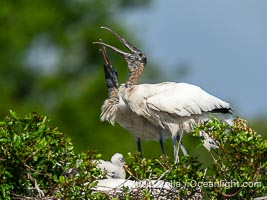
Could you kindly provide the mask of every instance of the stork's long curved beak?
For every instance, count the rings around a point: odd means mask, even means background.
[[[115,68],[113,68],[111,64],[107,55],[106,49],[105,46],[102,46],[101,51],[102,56],[104,63],[104,69],[106,82],[108,87],[114,87],[118,88],[119,87],[118,78],[118,74]]]
[[[130,54],[123,51],[117,48],[105,43],[101,41],[102,42],[93,42],[93,44],[98,44],[109,48],[121,55],[124,56],[129,56]]]
[[[100,50],[102,54],[103,62],[104,60],[104,65],[111,66],[111,64],[107,55],[107,54],[105,46],[102,46],[101,50]],[[101,41],[102,43],[102,40]]]
[[[100,27],[103,29],[107,30],[116,36],[124,45],[130,52],[131,53],[127,53],[117,48],[103,42],[104,41],[98,42],[93,42],[93,44],[99,44],[107,47],[118,53],[123,56],[128,56],[132,54],[142,52],[133,45],[127,41],[121,36],[117,33],[109,28],[105,27]]]
[[[115,35],[125,46],[128,50],[132,53],[140,52],[140,50],[136,48],[136,47],[126,40],[121,36],[117,33],[109,28],[101,26],[103,27],[100,28],[107,30]]]

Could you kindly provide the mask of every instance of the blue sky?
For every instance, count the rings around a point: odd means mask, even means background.
[[[122,22],[132,31],[143,45],[143,49],[149,60],[154,60],[168,75],[166,81],[187,82],[198,85],[210,93],[231,103],[239,115],[243,117],[254,117],[260,115],[267,115],[267,79],[266,75],[267,59],[267,1],[261,0],[254,1],[242,0],[227,0],[221,1],[215,0],[189,1],[181,0],[166,0],[168,1],[154,0],[150,7],[136,11],[129,11],[125,12]],[[175,76],[177,66],[182,63],[188,63],[190,67],[189,73],[186,77],[182,78],[177,74],[177,79]]]

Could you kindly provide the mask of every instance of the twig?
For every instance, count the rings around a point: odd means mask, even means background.
[[[28,178],[31,182],[31,183],[37,191],[40,198],[44,197],[44,193],[39,187],[39,185],[38,185],[36,180],[31,176],[29,172],[27,172],[27,176]]]

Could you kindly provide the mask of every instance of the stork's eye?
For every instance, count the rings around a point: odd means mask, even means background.
[[[141,53],[137,54],[141,57],[143,57],[143,54]]]

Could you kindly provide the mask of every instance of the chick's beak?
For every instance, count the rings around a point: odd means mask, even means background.
[[[103,45],[101,49],[101,50],[103,61],[104,61],[104,65],[111,66],[109,59],[107,55],[106,49]]]
[[[127,164],[124,164],[123,167],[125,170],[126,171],[131,175],[129,176],[133,176],[133,175],[129,168]]]

